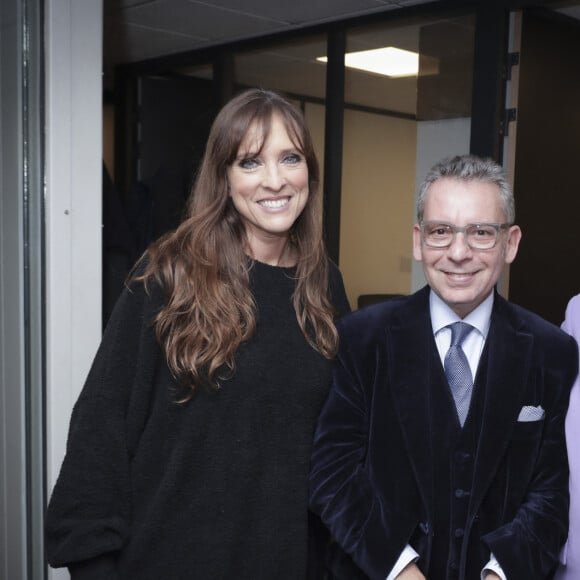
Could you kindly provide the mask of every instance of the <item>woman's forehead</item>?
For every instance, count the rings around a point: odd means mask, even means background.
[[[296,148],[301,149],[301,141],[298,134],[297,129],[291,122],[282,115],[274,111],[269,117],[255,119],[251,122],[242,138],[238,147],[238,152],[259,152],[263,147],[265,142],[273,131],[283,131]]]

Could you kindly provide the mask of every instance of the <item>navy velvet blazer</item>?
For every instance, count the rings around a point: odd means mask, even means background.
[[[334,369],[333,385],[318,422],[314,444],[311,477],[311,509],[319,514],[335,539],[365,575],[374,580],[384,580],[408,542],[419,552],[422,569],[428,570],[433,526],[433,451],[429,428],[430,406],[430,378],[441,371],[440,360],[432,356],[435,346],[429,312],[428,286],[413,295],[365,308],[343,318],[339,324],[341,343]],[[568,525],[568,467],[565,442],[564,422],[571,387],[578,370],[578,356],[575,341],[555,326],[496,295],[486,345],[488,365],[481,426],[475,459],[473,480],[459,568],[459,579],[472,580],[466,572],[471,559],[486,562],[492,551],[510,580],[546,579],[551,575],[566,537]],[[524,405],[542,406],[546,413],[543,420],[528,422],[517,421]],[[346,579],[355,577],[353,572],[345,572]]]

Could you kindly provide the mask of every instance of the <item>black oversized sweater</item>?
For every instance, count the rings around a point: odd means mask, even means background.
[[[69,566],[74,580],[228,580],[300,580],[305,578],[307,563],[307,478],[315,419],[326,396],[330,375],[330,363],[308,345],[298,326],[291,299],[295,269],[275,267],[255,262],[251,272],[251,284],[257,306],[257,330],[254,338],[238,350],[235,374],[217,390],[200,390],[193,400],[181,405],[175,401],[180,397],[150,323],[164,300],[158,287],[149,296],[137,282],[121,296],[109,323],[85,385],[73,411],[66,455],[47,513],[47,554],[52,566]],[[349,309],[341,278],[333,265],[330,278],[333,302],[340,315]]]

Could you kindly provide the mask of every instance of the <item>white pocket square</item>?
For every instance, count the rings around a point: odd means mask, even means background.
[[[523,406],[519,414],[517,421],[520,422],[527,422],[538,421],[544,418],[545,412],[542,406]]]

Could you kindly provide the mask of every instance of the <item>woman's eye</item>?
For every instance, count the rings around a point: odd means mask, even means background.
[[[251,170],[251,169],[255,169],[259,164],[258,160],[255,158],[246,158],[239,161],[238,164],[242,169]]]
[[[302,156],[297,153],[287,154],[283,159],[283,162],[287,164],[297,164],[301,162],[302,158]]]

